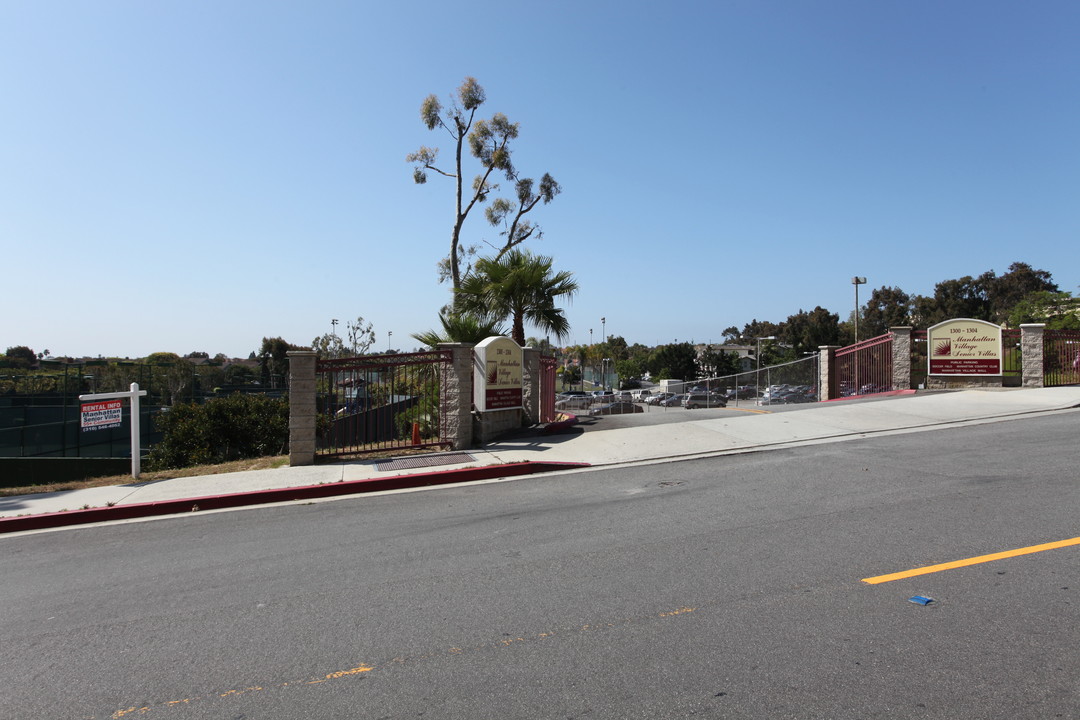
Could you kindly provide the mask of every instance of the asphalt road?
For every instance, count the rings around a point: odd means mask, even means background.
[[[876,584],[865,578],[1077,537],[1078,411],[984,425],[709,459],[525,478],[515,481],[0,538],[0,637],[3,643],[0,716],[66,718],[684,718],[1075,718],[1080,707],[1080,544]],[[909,602],[916,594],[934,599],[928,606]]]

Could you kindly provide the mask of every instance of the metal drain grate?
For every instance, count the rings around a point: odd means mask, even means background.
[[[475,461],[475,457],[465,452],[459,452],[439,455],[423,456],[412,456],[393,459],[376,463],[376,470],[381,471],[403,470],[470,462]]]

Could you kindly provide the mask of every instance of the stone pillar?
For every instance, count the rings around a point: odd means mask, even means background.
[[[892,390],[904,390],[911,389],[912,327],[894,327],[889,329],[892,336],[892,374],[891,378]]]
[[[834,368],[835,360],[835,352],[842,346],[834,345],[828,346],[819,346],[818,381],[819,397],[820,401],[835,399],[839,397],[839,388],[833,386],[835,378]]]
[[[1044,387],[1044,339],[1045,323],[1040,323],[1020,324],[1021,336],[1022,379],[1022,387]]]
[[[540,351],[531,347],[525,347],[523,351],[523,366],[522,370],[523,394],[523,425],[534,425],[540,422],[541,387],[540,376]]]
[[[314,465],[316,443],[316,362],[317,356],[314,351],[287,351],[290,367],[289,406],[289,458],[290,466]]]
[[[453,360],[449,366],[441,365],[440,390],[440,415],[444,438],[456,451],[473,447],[473,345],[469,343],[440,343],[438,349],[452,351]]]

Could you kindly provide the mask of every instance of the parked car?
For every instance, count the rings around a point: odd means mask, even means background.
[[[592,407],[588,414],[597,416],[606,415],[640,413],[645,412],[641,406],[628,401],[617,401]]]
[[[790,404],[807,402],[805,396],[795,391],[781,391],[762,399],[762,404]]]
[[[659,405],[664,401],[675,395],[673,393],[665,392],[660,392],[648,396],[645,400],[646,404],[655,405]]]
[[[663,407],[677,407],[681,406],[683,399],[687,396],[679,394],[681,395],[672,395],[660,401],[659,405]]]
[[[727,401],[725,397],[718,394],[696,393],[691,393],[686,396],[682,403],[683,407],[688,409],[726,407]]]
[[[762,404],[789,404],[813,402],[817,401],[816,392],[809,386],[791,386],[781,389],[772,390],[767,394],[762,397]]]
[[[588,396],[574,396],[558,400],[555,402],[555,409],[561,411],[584,410],[589,408],[593,403],[593,398]]]
[[[755,398],[757,395],[757,387],[753,385],[743,385],[736,388],[727,390],[725,394],[728,399],[746,399]]]

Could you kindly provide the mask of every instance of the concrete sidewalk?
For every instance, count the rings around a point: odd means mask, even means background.
[[[403,488],[452,483],[580,467],[634,463],[750,451],[893,432],[909,432],[969,422],[994,420],[1080,407],[1080,387],[1033,389],[977,390],[900,396],[882,399],[820,403],[773,413],[738,413],[696,421],[689,412],[686,422],[607,429],[600,425],[573,428],[566,434],[521,436],[464,452],[405,457],[393,460],[366,460],[175,479],[53,493],[0,498],[0,533],[117,519]]]

